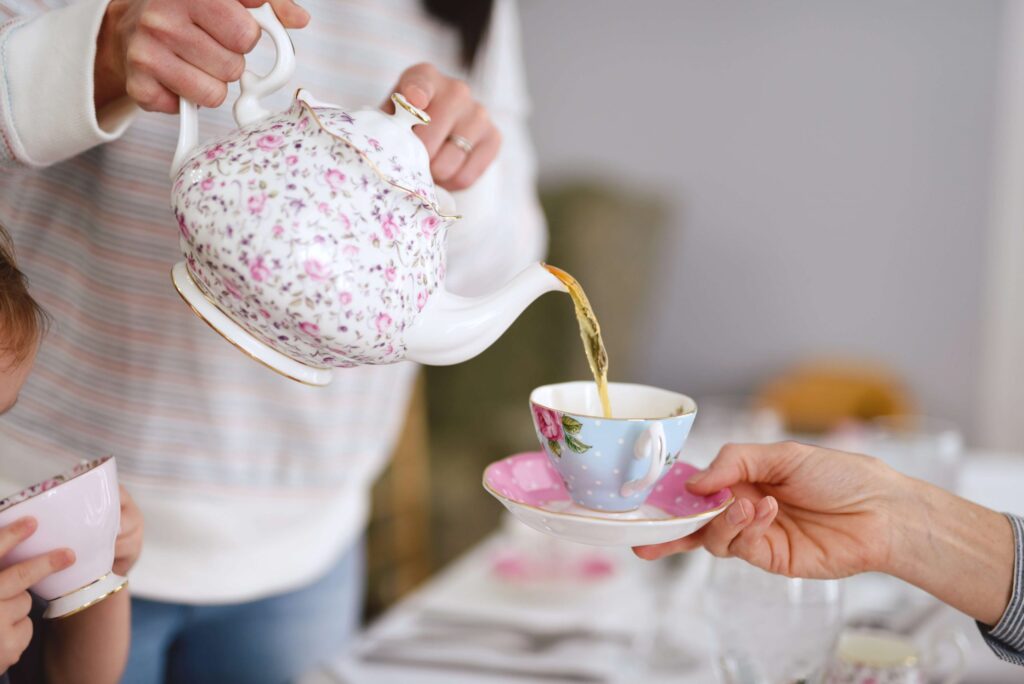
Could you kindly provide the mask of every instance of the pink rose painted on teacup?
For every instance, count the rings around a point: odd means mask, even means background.
[[[343,306],[347,306],[351,304],[353,299],[352,294],[346,291],[344,291],[339,294],[339,301]]]
[[[395,267],[389,265],[384,271],[384,275],[385,279],[389,282],[394,282],[396,278],[397,274]]]
[[[219,144],[207,150],[205,155],[208,160],[212,160],[217,158],[222,155],[226,148]]]
[[[422,311],[426,304],[428,299],[428,295],[425,290],[421,290],[417,295],[417,307],[419,311]]]
[[[215,182],[212,177],[207,177],[202,181],[200,185],[202,190],[206,192],[210,190],[214,187]]]
[[[317,338],[319,337],[319,326],[313,322],[304,321],[299,324],[299,327],[302,332],[312,337]]]
[[[389,330],[393,322],[392,317],[386,313],[380,313],[376,318],[375,322],[378,333],[383,334]]]
[[[257,141],[257,147],[264,151],[272,151],[284,144],[285,140],[281,135],[270,133],[260,137]]]
[[[331,272],[330,268],[317,259],[311,258],[304,261],[304,269],[307,275],[315,281],[325,281],[331,277]]]
[[[535,420],[538,430],[545,439],[555,441],[562,439],[563,433],[561,417],[554,411],[535,404],[532,406]]]

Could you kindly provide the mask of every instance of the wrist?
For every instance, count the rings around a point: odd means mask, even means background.
[[[1012,590],[1014,563],[1014,541],[1012,528],[1006,516],[976,504],[931,484],[898,474],[896,483],[903,495],[895,505],[891,519],[893,545],[889,560],[880,570],[920,588],[984,624],[994,625],[1003,614]]]
[[[126,76],[123,43],[119,29],[125,12],[124,3],[119,0],[111,0],[106,9],[97,38],[96,53],[94,63],[94,102],[97,113],[107,105],[126,95]]]
[[[894,576],[915,585],[913,576],[920,567],[918,556],[925,550],[919,547],[929,538],[930,512],[936,505],[934,487],[920,480],[909,477],[887,466],[888,471],[885,479],[887,521],[890,532],[889,552],[876,571]]]

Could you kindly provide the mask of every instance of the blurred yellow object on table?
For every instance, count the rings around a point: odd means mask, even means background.
[[[782,419],[788,431],[796,433],[827,433],[850,421],[861,422],[888,415],[905,415],[913,412],[913,401],[900,378],[893,372],[883,367],[862,362],[822,360],[800,364],[765,384],[757,394],[756,405],[774,410]]]

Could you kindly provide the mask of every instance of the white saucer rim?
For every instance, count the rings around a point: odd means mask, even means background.
[[[543,514],[563,518],[572,518],[579,519],[594,523],[607,523],[613,525],[634,525],[641,524],[647,526],[669,526],[685,521],[698,521],[708,518],[716,517],[735,501],[735,495],[730,491],[730,497],[717,507],[700,513],[683,516],[673,516],[668,518],[650,519],[613,519],[575,513],[553,511],[512,499],[497,492],[486,482],[486,473],[490,466],[501,461],[497,461],[485,467],[482,485],[486,491],[505,505],[511,505],[535,510]],[[609,510],[608,514],[614,513]]]

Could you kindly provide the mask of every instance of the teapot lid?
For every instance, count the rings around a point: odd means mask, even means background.
[[[382,178],[393,186],[419,197],[437,214],[445,218],[457,218],[442,211],[430,170],[430,160],[426,149],[418,137],[411,133],[412,126],[430,123],[430,115],[414,106],[401,93],[393,93],[391,98],[395,106],[395,114],[388,114],[376,108],[348,112],[337,106],[319,101],[304,89],[297,92],[296,99],[308,108],[324,130],[353,146],[367,159]]]

